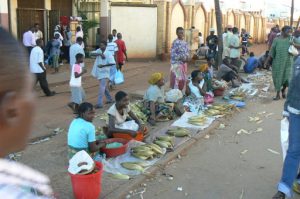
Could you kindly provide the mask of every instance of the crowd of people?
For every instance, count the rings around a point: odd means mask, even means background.
[[[143,97],[143,110],[147,116],[149,124],[154,125],[158,122],[167,119],[174,118],[175,114],[179,115],[183,112],[178,111],[178,103],[182,103],[185,111],[197,113],[203,110],[205,105],[213,101],[215,90],[222,89],[230,82],[233,88],[248,82],[240,76],[241,58],[241,50],[243,56],[251,54],[245,63],[244,69],[245,73],[253,73],[256,68],[271,68],[276,95],[273,99],[287,98],[284,110],[289,111],[289,146],[284,164],[282,177],[278,186],[278,191],[272,199],[284,199],[292,196],[292,189],[300,193],[300,181],[297,176],[300,162],[300,138],[299,134],[300,114],[300,87],[299,81],[300,55],[294,56],[288,51],[292,44],[300,53],[300,32],[294,31],[288,26],[284,26],[279,33],[277,27],[273,28],[268,40],[269,50],[257,59],[253,52],[248,52],[248,42],[250,35],[243,29],[240,35],[238,27],[227,26],[226,30],[223,35],[224,47],[222,64],[215,67],[215,60],[219,38],[214,34],[214,29],[210,29],[210,35],[205,39],[208,49],[207,62],[188,75],[187,65],[190,60],[190,52],[188,44],[184,39],[184,30],[181,26],[176,29],[177,38],[172,45],[171,52],[170,85],[171,89],[177,89],[186,94],[181,102],[166,101],[164,88],[165,82],[165,75],[160,72],[153,73],[148,80],[149,86]],[[109,117],[107,127],[106,137],[111,137],[137,140],[141,141],[147,136],[148,130],[130,108],[128,94],[123,91],[118,91],[113,98],[110,93],[109,87],[114,87],[114,78],[117,70],[121,70],[127,56],[125,43],[122,39],[122,34],[114,30],[108,36],[107,41],[99,41],[99,46],[89,54],[96,57],[91,73],[99,82],[99,90],[97,104],[93,105],[85,100],[85,94],[82,84],[82,76],[87,73],[84,63],[85,54],[82,29],[79,25],[76,30],[76,43],[72,44],[72,33],[69,27],[62,31],[60,26],[56,26],[53,36],[44,49],[43,34],[39,29],[40,25],[36,24],[23,34],[23,43],[29,54],[30,72],[34,74],[46,96],[52,96],[56,93],[50,90],[48,84],[46,76],[45,55],[48,56],[48,64],[54,68],[54,72],[58,72],[61,52],[65,51],[66,59],[70,65],[70,79],[71,101],[68,105],[77,116],[71,123],[68,132],[68,157],[70,158],[80,150],[85,150],[93,156],[101,147],[105,145],[105,141],[96,138],[96,128],[92,122],[95,116],[95,109],[103,109],[104,102],[111,105],[107,112]],[[0,54],[3,66],[1,69],[7,78],[1,78],[3,84],[0,88],[1,95],[0,102],[2,115],[0,128],[1,134],[0,145],[2,149],[1,157],[24,148],[31,124],[31,113],[34,106],[32,89],[32,80],[23,66],[26,62],[25,53],[11,36],[0,27],[0,34],[4,39],[0,42],[1,46],[7,53]],[[1,184],[0,194],[7,194],[13,190],[15,194],[27,194],[29,198],[35,198],[32,189],[39,191],[40,195],[48,196],[52,194],[48,178],[17,163],[10,163],[5,160],[1,160],[0,175],[13,179]],[[5,165],[13,165],[27,172],[16,176],[13,170],[9,166],[1,168]],[[39,180],[33,182],[31,178],[32,173],[40,176]],[[19,56],[21,59],[15,59],[7,54]],[[200,49],[204,44],[203,37],[200,42]],[[290,86],[287,96],[285,90]],[[125,125],[128,121],[131,125]]]

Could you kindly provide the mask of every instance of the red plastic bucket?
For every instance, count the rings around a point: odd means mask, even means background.
[[[112,139],[107,139],[104,141],[108,144],[109,143],[115,142],[119,142],[123,144],[124,145],[118,148],[113,148],[109,149],[105,147],[100,148],[100,151],[104,153],[105,153],[107,158],[114,157],[121,155],[125,153],[126,153],[127,147],[128,147],[128,143],[129,141],[125,139],[119,138],[110,138]]]
[[[85,175],[74,175],[69,173],[69,174],[71,178],[72,185],[74,197],[76,199],[97,199],[100,197],[101,191],[101,187],[102,183],[101,182],[103,170],[103,164],[99,162],[95,162],[96,167],[100,170],[97,173]]]

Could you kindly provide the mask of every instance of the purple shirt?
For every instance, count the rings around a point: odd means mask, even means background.
[[[182,64],[184,63],[180,60],[183,59],[187,59],[189,56],[189,48],[187,42],[186,42],[183,40],[175,39],[172,45],[171,52],[171,64]]]
[[[35,36],[30,30],[26,32],[23,34],[23,45],[26,47],[32,47],[36,46],[36,43]]]

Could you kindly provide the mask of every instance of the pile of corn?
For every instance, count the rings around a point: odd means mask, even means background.
[[[234,108],[234,105],[228,104],[221,104],[217,105],[214,105],[208,108],[204,113],[205,116],[212,116],[227,115],[231,113],[233,108]]]
[[[167,133],[169,135],[177,137],[183,137],[190,136],[190,131],[187,129],[179,127],[175,128],[173,128],[168,130]]]
[[[146,144],[135,147],[134,146],[131,150],[131,155],[142,160],[150,160],[154,158],[161,157],[159,156],[163,155],[163,151],[161,147],[154,143],[150,143],[152,144]]]
[[[143,106],[142,102],[137,101],[137,102],[130,104],[130,108],[131,110],[142,123],[145,124],[147,123],[147,119],[148,119],[147,115],[142,112],[141,110],[143,107]]]
[[[161,147],[162,148],[173,148],[174,144],[174,137],[168,136],[158,136],[157,138],[156,136],[156,141],[155,139],[153,143]]]
[[[207,119],[205,116],[201,115],[202,116],[193,116],[189,118],[188,119],[188,123],[194,125],[198,126],[202,126],[206,123]]]

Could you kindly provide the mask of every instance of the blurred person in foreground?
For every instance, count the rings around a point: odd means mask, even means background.
[[[22,164],[4,159],[9,154],[23,150],[26,146],[29,134],[31,131],[34,109],[35,109],[35,96],[32,91],[33,78],[30,74],[26,65],[28,61],[26,52],[24,50],[13,37],[2,28],[0,26],[0,38],[2,38],[0,42],[1,53],[0,56],[1,61],[0,74],[0,133],[0,198],[5,199],[44,199],[53,198],[53,194],[48,177]]]
[[[293,194],[292,188],[296,193],[300,194],[300,176],[299,172],[300,156],[300,103],[300,50],[300,37],[293,38],[294,45],[298,50],[299,54],[294,58],[293,71],[292,78],[290,82],[290,86],[288,90],[287,99],[284,108],[285,112],[285,116],[288,116],[289,122],[289,144],[286,157],[284,161],[281,180],[278,185],[278,191],[273,197],[273,199],[280,199],[291,198]]]

